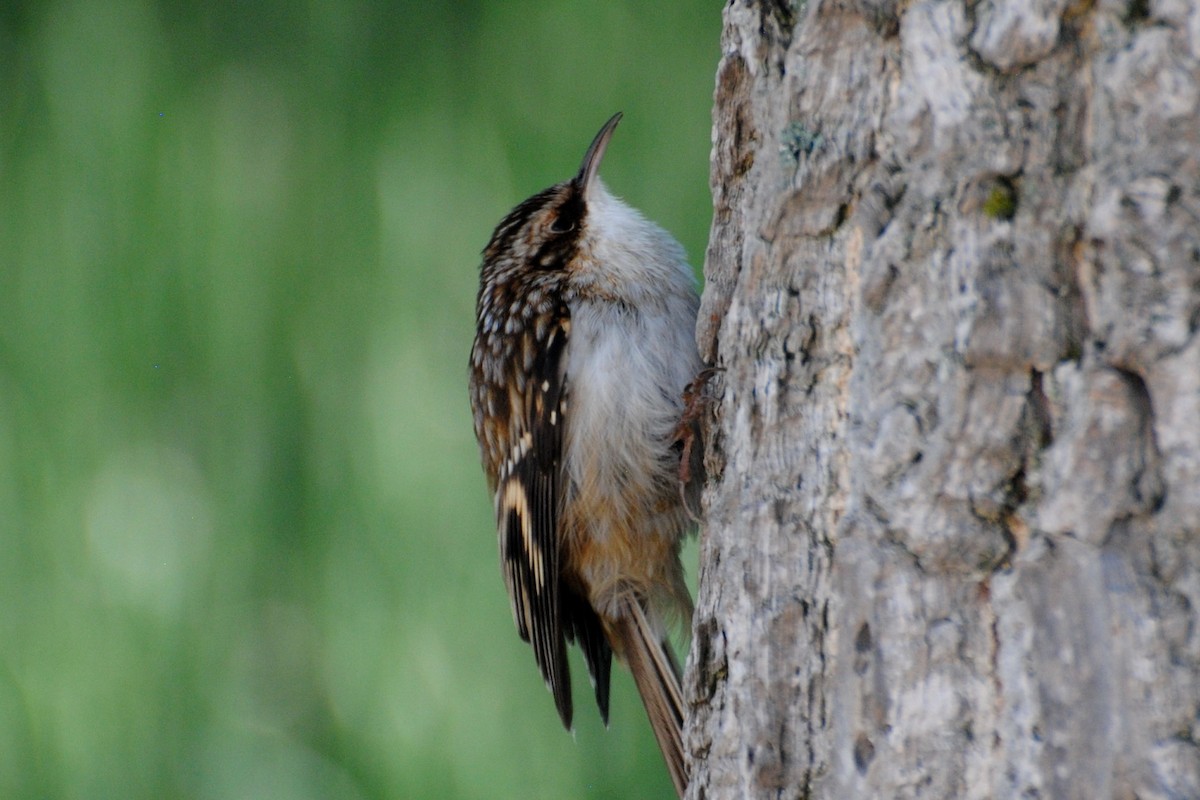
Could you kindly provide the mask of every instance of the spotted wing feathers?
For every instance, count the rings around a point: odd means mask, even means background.
[[[523,396],[513,405],[509,452],[498,474],[496,505],[502,567],[519,635],[532,646],[539,669],[550,690],[564,725],[571,728],[572,704],[564,622],[560,565],[561,556],[557,530],[561,496],[562,425],[565,402],[565,353],[570,320],[563,308],[547,326],[530,326],[524,335],[543,339],[526,343],[524,352],[533,354],[530,363],[514,365],[524,369]]]

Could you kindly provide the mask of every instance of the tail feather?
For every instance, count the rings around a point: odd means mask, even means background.
[[[689,778],[683,750],[682,733],[684,718],[684,708],[679,678],[679,669],[669,644],[655,634],[639,602],[631,598],[625,604],[614,631],[645,707],[651,726],[679,796],[683,797]]]

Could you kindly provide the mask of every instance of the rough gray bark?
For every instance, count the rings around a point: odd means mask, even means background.
[[[1184,0],[912,0],[820,0],[807,4],[731,2],[726,8],[716,99],[712,183],[715,207],[698,338],[705,356],[721,367],[707,454],[710,475],[695,628],[687,678],[693,798],[1200,798],[1200,107],[1200,8]]]

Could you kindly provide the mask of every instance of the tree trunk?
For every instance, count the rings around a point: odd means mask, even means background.
[[[715,206],[698,340],[716,366],[699,594],[687,680],[694,798],[1200,798],[1200,195],[1200,9],[1185,0],[987,0],[815,1],[808,4],[732,2],[726,7],[716,97],[712,184]]]

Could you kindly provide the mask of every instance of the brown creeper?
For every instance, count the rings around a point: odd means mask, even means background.
[[[474,424],[495,506],[502,568],[518,632],[531,646],[565,727],[572,727],[572,702],[565,643],[578,642],[588,666],[601,715],[607,724],[611,657],[614,653],[629,666],[679,795],[688,783],[681,738],[684,709],[679,684],[679,666],[665,636],[669,622],[690,622],[692,608],[678,552],[690,518],[679,488],[680,448],[675,445],[684,389],[701,367],[694,336],[698,301],[694,278],[677,241],[606,190],[596,172],[621,113],[616,115],[596,134],[577,175],[524,201],[500,222],[484,252],[469,382]]]

